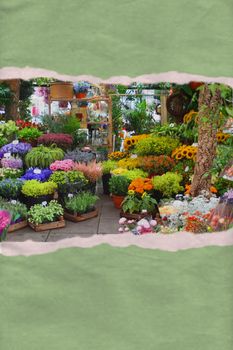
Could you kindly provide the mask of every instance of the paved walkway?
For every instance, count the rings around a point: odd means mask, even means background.
[[[22,241],[31,240],[41,242],[57,241],[66,238],[81,236],[92,236],[98,234],[110,234],[117,233],[118,231],[119,210],[114,207],[112,202],[109,196],[102,196],[98,204],[99,212],[98,217],[83,222],[73,223],[66,220],[66,227],[64,228],[41,232],[40,233],[34,232],[29,226],[23,229],[9,234],[7,236],[7,241]]]

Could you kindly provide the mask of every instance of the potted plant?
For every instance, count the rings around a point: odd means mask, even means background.
[[[6,122],[1,121],[0,128],[0,137],[5,139],[6,140],[5,144],[6,144],[14,140],[17,135],[18,129],[19,129],[15,122],[11,120],[10,120]]]
[[[98,199],[99,198],[95,195],[94,195],[89,192],[83,192],[78,195],[73,196],[72,193],[68,198],[65,203],[65,211],[64,215],[65,219],[75,222],[83,221],[97,216],[99,211],[95,208],[95,204]]]
[[[20,179],[24,181],[31,180],[36,180],[42,182],[46,182],[49,178],[51,176],[52,172],[51,170],[47,168],[43,169],[37,168],[28,168],[25,173]]]
[[[121,216],[122,216],[128,219],[139,220],[142,218],[149,216],[155,217],[160,214],[158,209],[157,202],[149,193],[145,192],[141,195],[132,190],[129,190],[127,195],[123,201],[121,206],[122,208]]]
[[[21,191],[23,185],[23,181],[22,181],[18,179],[5,179],[1,181],[0,182],[0,196],[9,200],[12,199],[17,199],[20,197]]]
[[[12,200],[9,202],[3,199],[0,199],[0,208],[7,211],[11,214],[11,220],[10,225],[8,229],[8,232],[13,232],[20,229],[25,228],[27,225],[27,218],[28,212],[27,207],[23,204],[15,200]]]
[[[42,134],[42,132],[37,129],[39,128],[31,127],[26,127],[22,129],[21,129],[18,134],[18,138],[23,142],[25,142],[29,143],[33,146],[36,146],[37,142],[37,140]]]
[[[0,242],[6,239],[7,231],[9,227],[11,219],[11,216],[9,212],[5,210],[0,210]]]
[[[113,160],[102,161],[102,172],[103,172],[102,176],[103,192],[104,194],[108,195],[110,194],[109,185],[109,181],[111,177],[111,171],[117,168],[117,162]]]
[[[90,84],[86,82],[76,82],[78,83],[74,83],[73,88],[77,99],[78,98],[85,98],[87,94],[89,87],[90,89]]]
[[[31,150],[26,156],[25,160],[27,167],[31,167],[48,168],[52,162],[53,163],[56,160],[62,160],[64,156],[64,154],[63,150],[54,145],[50,147],[40,146],[31,149]]]
[[[52,200],[52,201],[48,203],[44,202],[43,205],[37,204],[31,207],[29,212],[28,215],[28,221],[29,225],[34,231],[38,232],[48,230],[65,227],[65,222],[63,218],[63,215],[64,211],[62,207],[56,200]]]
[[[0,181],[4,179],[15,179],[20,178],[21,174],[22,176],[23,170],[21,169],[4,168],[0,168]]]
[[[18,155],[24,155],[31,150],[32,146],[28,143],[20,142],[17,140],[15,140],[10,143],[5,145],[1,148],[0,152],[4,154],[8,153]]]
[[[67,134],[59,133],[60,134],[50,133],[48,134],[44,134],[38,138],[38,142],[39,146],[41,144],[46,146],[50,146],[55,145],[60,148],[65,150],[71,147],[73,143],[73,138],[71,135]]]
[[[80,150],[80,149],[77,148],[71,151],[66,151],[64,159],[71,160],[78,163],[84,163],[86,164],[90,162],[95,160],[96,156],[92,151],[89,152]]]
[[[112,176],[109,182],[109,187],[112,198],[114,205],[119,210],[124,199],[127,194],[130,181],[127,177],[123,176]]]
[[[58,170],[53,173],[50,177],[49,181],[51,181],[57,184],[58,188],[58,190],[59,200],[63,203],[68,194],[76,194],[84,190],[88,182],[88,181],[82,172],[78,171],[64,171]]]
[[[23,163],[22,159],[17,156],[16,157],[9,155],[11,156],[5,157],[4,156],[1,160],[1,164],[3,168],[18,169],[24,168],[23,167]]]
[[[55,191],[57,188],[57,184],[51,181],[47,182],[40,182],[36,180],[28,180],[23,184],[22,188],[23,200],[25,203],[29,208],[35,204],[39,204],[45,201],[47,202],[51,201],[54,197]]]
[[[75,163],[70,159],[65,159],[60,161],[58,160],[54,162],[50,165],[50,170],[54,172],[59,170],[64,171],[72,171],[74,168]]]
[[[180,174],[169,172],[166,173],[160,176],[156,176],[152,178],[152,182],[154,187],[155,192],[154,193],[155,198],[159,201],[162,198],[169,198],[183,191],[185,189],[180,184],[182,180],[182,176]]]
[[[94,194],[96,190],[96,182],[102,175],[102,168],[100,163],[98,164],[94,159],[94,161],[87,163],[89,164],[81,163],[76,163],[74,169],[83,173],[88,180],[89,182],[87,185],[87,189],[91,191]]]

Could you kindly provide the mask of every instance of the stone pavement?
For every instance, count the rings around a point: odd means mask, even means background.
[[[88,237],[97,234],[113,234],[118,232],[119,210],[114,207],[112,202],[109,196],[104,196],[102,195],[99,202],[97,206],[99,209],[99,213],[98,217],[85,221],[77,223],[66,221],[66,227],[59,229],[52,230],[48,231],[38,232],[34,232],[29,226],[21,230],[11,233],[7,234],[7,241],[14,241],[16,242],[30,240],[41,242],[57,241],[65,238],[69,238],[77,236],[84,236]]]

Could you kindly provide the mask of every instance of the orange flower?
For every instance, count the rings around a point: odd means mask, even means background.
[[[185,194],[185,195],[190,194],[191,189],[191,185],[187,184],[185,186],[185,191],[186,189]]]
[[[210,192],[213,193],[217,193],[217,189],[213,186],[210,187]]]

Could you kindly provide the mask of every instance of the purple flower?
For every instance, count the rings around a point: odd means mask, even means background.
[[[4,153],[21,154],[25,154],[33,147],[30,144],[22,142],[17,143],[19,144],[14,144],[13,142],[4,146],[0,149],[0,153],[4,155]]]
[[[26,172],[20,179],[23,180],[37,180],[41,182],[46,182],[49,178],[52,173],[52,171],[51,170],[47,168],[45,169],[33,168],[29,168]]]
[[[16,158],[11,156],[10,158],[2,158],[1,163],[2,167],[4,168],[19,169],[23,167],[23,163],[21,158]]]

